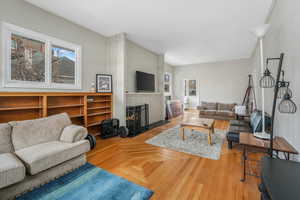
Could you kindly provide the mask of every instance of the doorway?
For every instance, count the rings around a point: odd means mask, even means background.
[[[199,104],[199,85],[198,80],[192,79],[185,79],[183,85],[184,83],[184,91],[183,95],[184,99],[188,98],[187,103],[189,105],[185,105],[189,108],[196,108]],[[184,103],[186,103],[185,101]]]

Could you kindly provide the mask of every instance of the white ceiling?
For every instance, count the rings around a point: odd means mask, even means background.
[[[157,53],[165,53],[167,63],[175,65],[179,65],[230,60],[250,57],[254,48],[256,43],[256,38],[248,31],[257,25],[264,23],[266,19],[272,4],[272,0],[126,0],[25,0],[48,11],[106,36],[124,32],[128,34],[128,38],[136,43]]]

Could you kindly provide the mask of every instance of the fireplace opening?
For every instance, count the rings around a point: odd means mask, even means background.
[[[139,134],[144,132],[149,129],[149,105],[147,104],[143,104],[145,105],[131,106],[127,106],[126,111],[126,125],[129,131],[129,137],[133,137]]]

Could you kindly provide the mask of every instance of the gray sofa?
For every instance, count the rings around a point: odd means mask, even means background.
[[[208,102],[202,101],[200,106],[198,106],[199,113],[199,117],[201,118],[205,118],[222,119],[227,120],[236,119],[235,108],[236,104],[234,103],[230,104],[218,103],[212,102]]]
[[[87,133],[86,128],[76,125],[72,125],[68,115],[65,113],[57,115],[54,115],[46,118],[42,118],[34,120],[18,121],[0,124],[0,199],[12,199],[16,196],[29,191],[65,174],[77,168],[86,163],[86,158],[85,153],[90,150],[90,145],[86,139]]]

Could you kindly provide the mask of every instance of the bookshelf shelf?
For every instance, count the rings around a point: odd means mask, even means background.
[[[34,119],[53,115],[65,112],[69,115],[73,123],[76,124],[81,125],[88,128],[89,133],[96,135],[100,135],[98,126],[99,126],[103,120],[108,119],[112,117],[112,93],[69,92],[69,93],[60,92],[0,92],[0,123],[5,123],[11,121],[17,121]],[[91,103],[90,99],[94,100]]]
[[[88,127],[92,127],[93,126],[100,125],[102,123],[100,122],[96,122],[88,124],[87,128]]]
[[[104,115],[112,113],[110,112],[97,112],[99,113],[94,113],[88,114],[89,118],[91,116]]]
[[[88,103],[98,103],[111,102],[111,100],[97,100],[93,101],[88,101]]]
[[[43,107],[37,106],[27,106],[23,107],[0,107],[0,111],[6,111],[21,110],[29,110],[36,109],[40,109]]]
[[[72,104],[68,105],[60,105],[54,106],[56,105],[52,106],[48,106],[48,109],[63,108],[73,107],[77,107],[84,106],[84,104]]]
[[[70,115],[69,114],[70,118],[75,118],[84,117],[84,114],[79,114],[77,115]]]
[[[88,110],[92,110],[101,109],[106,109],[111,107],[109,106],[101,106],[99,107],[94,107],[88,108]]]

